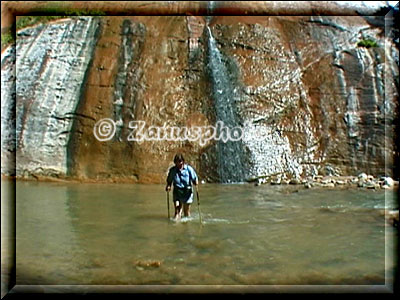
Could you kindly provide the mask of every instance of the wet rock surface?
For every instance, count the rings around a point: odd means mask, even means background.
[[[83,17],[75,19],[25,29],[17,33],[18,42],[15,51],[16,64],[15,69],[11,69],[9,75],[13,71],[17,79],[14,90],[15,94],[8,95],[5,91],[7,100],[4,104],[5,117],[12,115],[10,111],[15,110],[15,139],[11,139],[8,133],[2,141],[4,146],[12,149],[15,142],[16,157],[17,161],[15,172],[17,176],[33,175],[58,176],[67,174],[67,151],[73,122],[85,117],[78,114],[76,110],[84,83],[85,73],[92,58],[96,33],[99,24],[98,20],[88,17]],[[14,119],[2,119],[2,128],[11,131],[13,127],[7,127]],[[15,96],[15,102],[10,100]]]
[[[399,181],[395,181],[390,177],[381,177],[377,178],[371,175],[367,175],[362,173],[357,176],[325,176],[319,175],[312,177],[297,179],[288,179],[286,175],[280,176],[272,176],[268,178],[260,178],[255,181],[255,186],[258,186],[262,184],[281,185],[297,185],[308,189],[311,188],[350,188],[348,187],[371,189],[375,190],[382,189],[397,190],[399,185]]]
[[[52,177],[72,179],[141,182],[163,182],[175,152],[181,151],[206,181],[224,181],[272,180],[274,176],[287,181],[318,176],[348,176],[364,172],[368,174],[392,176],[394,124],[397,117],[397,88],[398,68],[395,62],[398,51],[390,39],[385,38],[381,28],[373,26],[361,17],[308,16],[300,17],[256,16],[252,17],[216,16],[211,18],[175,16],[87,17],[67,19],[18,31],[15,51],[11,46],[2,53],[2,99],[2,139],[2,152],[17,153],[16,175],[20,177]],[[127,141],[132,131],[128,122],[141,119],[149,126],[174,126],[179,127],[214,126],[219,119],[226,122],[229,127],[240,126],[245,134],[244,140],[234,146],[215,141],[200,145],[198,141],[151,141],[140,143]],[[93,134],[95,123],[104,118],[111,118],[117,124],[114,138],[101,143]],[[13,167],[4,168],[11,159],[2,156],[2,174],[13,174]],[[359,42],[368,39],[375,40],[376,47],[362,47]],[[16,139],[11,135],[13,117],[16,121]],[[14,84],[16,115],[12,113]],[[16,54],[16,67],[12,62],[11,56]]]

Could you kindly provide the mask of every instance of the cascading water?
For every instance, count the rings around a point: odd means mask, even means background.
[[[225,126],[231,129],[241,125],[240,117],[237,112],[236,103],[239,99],[239,94],[237,86],[235,84],[232,72],[229,71],[227,62],[218,48],[216,41],[213,36],[210,28],[206,25],[208,38],[208,62],[207,66],[212,86],[212,97],[214,101],[217,122],[222,121]],[[217,144],[217,156],[218,170],[220,181],[225,183],[236,182],[242,182],[247,179],[247,173],[248,167],[246,161],[246,155],[244,146],[241,140],[237,141],[225,141],[219,140]],[[217,132],[218,136],[221,133]]]
[[[207,13],[208,15],[212,15],[214,10],[216,6],[216,1],[208,1],[207,6]]]

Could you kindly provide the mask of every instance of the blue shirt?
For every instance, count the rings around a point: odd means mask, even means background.
[[[170,167],[167,179],[167,184],[170,185],[173,183],[175,188],[176,187],[181,188],[185,188],[191,186],[191,183],[193,183],[197,181],[197,175],[193,168],[189,165],[184,164],[183,169],[179,170],[176,166]]]

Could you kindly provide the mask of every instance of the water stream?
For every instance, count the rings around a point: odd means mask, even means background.
[[[228,63],[220,51],[216,41],[212,34],[210,27],[206,26],[207,37],[208,41],[208,63],[207,65],[212,87],[212,99],[213,97],[217,121],[222,121],[225,127],[232,129],[243,125],[237,112],[236,104],[239,99],[239,93],[237,85],[234,81],[233,74],[236,73],[228,69]],[[248,161],[246,158],[245,148],[242,141],[227,141],[219,140],[217,144],[218,169],[221,182],[225,183],[236,182],[244,182],[248,177],[246,170],[249,170]],[[219,131],[216,136],[221,136]],[[231,64],[231,68],[235,67]]]
[[[17,182],[16,189],[16,268],[17,284],[142,285],[146,284],[177,285],[381,285],[392,278],[395,262],[390,260],[393,247],[391,241],[398,236],[392,226],[387,226],[381,213],[383,209],[394,207],[393,193],[389,191],[300,189],[294,186],[255,186],[247,184],[224,185],[218,184],[201,185],[199,190],[203,227],[199,223],[199,214],[196,203],[192,207],[192,216],[181,222],[173,222],[167,218],[166,193],[161,185],[93,184]]]

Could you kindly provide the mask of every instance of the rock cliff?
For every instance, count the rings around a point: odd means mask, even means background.
[[[370,174],[393,176],[394,132],[398,109],[396,100],[398,96],[398,50],[390,38],[385,37],[385,29],[360,16],[216,16],[212,17],[190,16],[136,16],[77,17],[23,29],[18,32],[16,47],[8,47],[2,54],[2,174],[14,174],[18,177],[51,177],[88,180],[110,180],[140,182],[162,182],[176,152],[183,152],[188,160],[198,171],[202,179],[210,181],[234,182],[275,175],[290,177],[311,176],[319,174],[352,175],[363,172]],[[162,128],[211,128],[221,121],[229,128],[241,128],[243,135],[238,141],[209,140],[201,144],[198,139],[132,141],[135,124],[131,121],[144,121],[149,132]],[[113,122],[101,129],[114,130],[112,139],[100,141],[94,132],[106,117]],[[12,157],[16,154],[15,172]],[[382,23],[384,17],[375,17]]]

